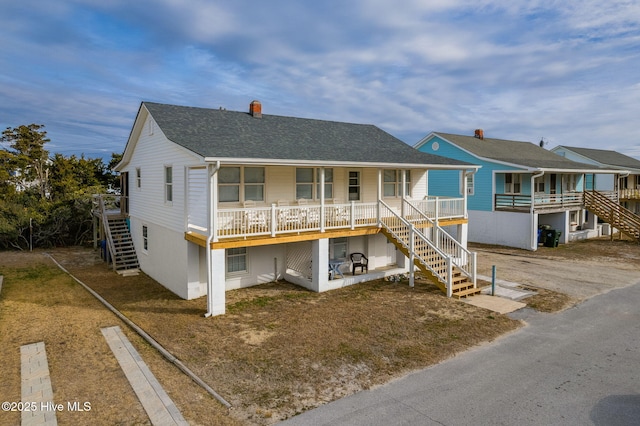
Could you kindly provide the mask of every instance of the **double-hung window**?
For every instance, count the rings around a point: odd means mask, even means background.
[[[264,201],[265,183],[265,169],[262,167],[221,167],[218,173],[218,180],[219,198],[220,202],[235,202],[251,200],[256,201]]]
[[[521,174],[511,173],[505,173],[505,193],[510,194],[519,194],[521,191]]]
[[[544,175],[539,177],[535,178],[534,183],[535,192],[538,193],[544,193],[545,191],[545,179]]]
[[[143,251],[146,252],[148,251],[148,227],[145,225],[143,225],[142,228],[142,235],[143,247]]]
[[[306,199],[315,200],[320,199],[321,191],[321,168],[296,168],[296,199]],[[333,168],[326,168],[324,171],[324,199],[333,198]]]
[[[173,177],[172,166],[165,166],[164,171],[165,171],[164,175],[165,193],[165,202],[169,203],[173,201]]]
[[[236,273],[247,272],[247,252],[246,247],[241,247],[237,248],[231,248],[226,250],[227,273]]]
[[[384,197],[402,197],[402,180],[403,170],[384,170],[383,175],[383,193]],[[405,181],[405,196],[410,196],[411,179],[411,175],[409,170],[404,171]]]
[[[474,195],[475,189],[474,180],[475,174],[469,174],[467,175],[466,186],[466,194],[469,195]]]

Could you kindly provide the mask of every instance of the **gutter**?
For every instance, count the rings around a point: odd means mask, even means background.
[[[214,188],[213,183],[213,178],[220,168],[220,161],[216,161],[212,168],[211,164],[207,165],[208,171],[208,196],[207,194],[208,226],[209,231],[206,242],[206,253],[207,275],[207,311],[204,316],[208,318],[212,316],[213,296],[213,284],[211,250],[211,243],[215,237],[214,222],[214,214],[212,206],[213,202],[213,192]]]

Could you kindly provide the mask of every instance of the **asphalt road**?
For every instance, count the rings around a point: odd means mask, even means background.
[[[359,393],[302,414],[282,423],[288,425],[586,425],[640,425],[640,283],[596,296],[572,308],[557,314],[527,313],[527,326],[496,341],[471,350],[433,367],[410,375],[372,390]]]

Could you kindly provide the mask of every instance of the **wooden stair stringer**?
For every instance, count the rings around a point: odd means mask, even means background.
[[[453,272],[452,297],[460,298],[474,295],[480,293],[481,289],[473,286],[473,282],[471,281],[465,276],[454,266]],[[447,294],[447,288],[446,283],[441,280],[434,272],[427,267],[416,257],[413,262],[416,267],[434,284],[444,293]],[[406,257],[410,257],[409,249],[384,228],[380,230],[394,246],[403,253]]]
[[[592,213],[621,232],[640,243],[640,217],[620,204],[610,199],[597,191],[589,191],[584,193],[584,207]]]

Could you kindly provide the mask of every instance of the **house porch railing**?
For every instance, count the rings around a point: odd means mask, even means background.
[[[352,202],[339,204],[325,204],[323,209],[320,204],[293,205],[281,206],[274,204],[268,206],[222,209],[218,209],[215,225],[217,239],[253,237],[258,236],[275,236],[284,234],[306,232],[322,232],[326,230],[341,229],[355,229],[361,227],[377,226],[379,219],[378,203],[361,203]],[[434,198],[412,202],[415,208],[432,220],[440,220],[465,217],[463,199],[455,199],[444,197]],[[205,224],[188,223],[188,231],[194,232],[206,235],[207,229]],[[401,215],[401,206],[393,207],[397,213]]]
[[[640,200],[640,189],[620,189],[618,192],[619,199],[622,200]]]
[[[539,211],[542,210],[554,210],[575,208],[579,208],[584,205],[583,192],[566,192],[568,193],[555,194],[538,193],[534,195],[534,209]],[[495,210],[530,211],[532,198],[531,195],[523,194],[495,194]],[[602,194],[617,202],[618,196],[617,191],[601,191]]]

